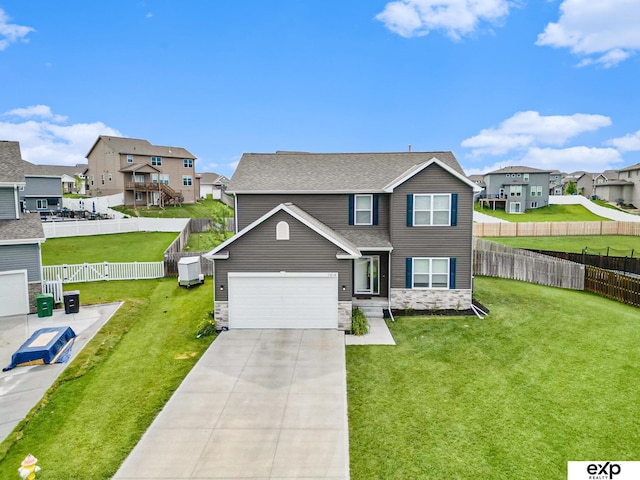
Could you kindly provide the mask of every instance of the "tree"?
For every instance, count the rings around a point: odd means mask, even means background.
[[[573,195],[577,194],[577,190],[576,183],[572,180],[570,180],[566,185],[564,193],[566,194],[564,195]]]

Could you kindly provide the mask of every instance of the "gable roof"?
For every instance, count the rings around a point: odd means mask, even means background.
[[[551,173],[551,170],[542,170],[530,167],[524,166],[508,166],[503,168],[489,172],[485,175],[499,174],[510,173]]]
[[[287,213],[329,241],[348,254],[352,258],[357,258],[361,256],[359,249],[342,235],[326,225],[294,204],[290,203],[281,203],[230,238],[207,253],[203,255],[206,258],[212,259],[229,245],[255,228],[278,212],[283,211]]]
[[[633,165],[617,170],[618,172],[627,171],[640,170],[640,163],[636,163],[638,164]]]
[[[19,184],[23,184],[25,183],[23,162],[20,149],[19,142],[13,141],[0,141],[0,183]]]
[[[41,243],[45,241],[45,236],[40,214],[36,213],[27,214],[23,213],[20,219],[10,220],[0,220],[0,245],[20,244]]]
[[[472,182],[469,182],[452,152],[410,152],[388,153],[318,153],[296,152],[278,152],[274,154],[244,153],[229,184],[228,191],[232,193],[377,193],[381,193],[402,178],[409,178],[428,166],[435,159],[448,170],[472,186]]]
[[[23,163],[25,175],[30,175],[60,177],[66,175],[70,177],[74,177],[78,174],[82,174],[87,166],[86,164],[78,164],[74,166],[54,165],[37,165],[23,160]]]
[[[159,146],[153,145],[146,140],[100,135],[87,154],[88,158],[98,142],[102,141],[118,154],[131,154],[149,156],[156,156],[168,158],[173,158],[196,159],[196,157],[185,149],[181,147],[165,146]]]
[[[119,170],[120,172],[124,173],[141,171],[143,173],[147,173],[160,172],[160,169],[156,168],[156,167],[149,164],[137,163],[131,163],[124,167]]]
[[[217,174],[213,172],[205,172],[199,173],[201,180],[201,184],[209,184],[218,185],[227,184],[229,180],[226,176]]]

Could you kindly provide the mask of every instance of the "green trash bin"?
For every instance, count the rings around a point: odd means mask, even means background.
[[[53,316],[54,296],[50,293],[45,293],[43,294],[36,294],[36,302],[38,318],[39,317]]]

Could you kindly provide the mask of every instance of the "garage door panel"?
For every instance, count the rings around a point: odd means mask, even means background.
[[[231,328],[337,328],[338,320],[338,278],[336,273],[317,274],[313,273],[288,273],[258,274],[239,274],[229,273],[229,324]]]
[[[27,270],[20,270],[18,271],[0,272],[0,316],[6,316],[28,314],[29,310],[28,284],[27,275]]]

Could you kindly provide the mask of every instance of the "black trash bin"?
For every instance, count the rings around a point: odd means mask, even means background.
[[[65,310],[65,314],[78,313],[79,311],[79,296],[80,292],[76,290],[74,291],[68,291],[63,293],[64,306]]]

